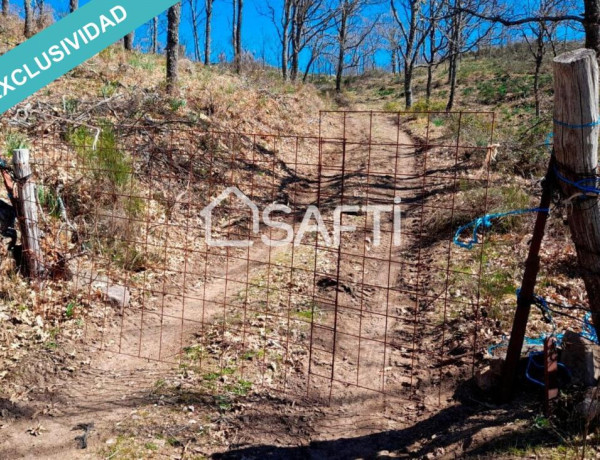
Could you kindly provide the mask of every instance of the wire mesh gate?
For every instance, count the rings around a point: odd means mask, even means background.
[[[408,399],[438,397],[446,386],[474,371],[479,350],[481,247],[457,261],[451,241],[456,228],[487,211],[487,195],[494,126],[494,114],[464,113],[321,112],[318,135],[310,136],[263,135],[163,126],[106,126],[101,130],[75,129],[57,139],[39,138],[33,149],[42,219],[47,286],[58,282],[69,287],[68,301],[81,319],[84,340],[97,350],[185,366],[216,375],[234,374],[259,386],[328,398],[367,390]],[[55,313],[41,290],[39,302],[48,317]],[[475,202],[463,196],[475,190]]]

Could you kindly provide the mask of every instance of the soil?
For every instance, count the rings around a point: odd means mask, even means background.
[[[335,113],[323,116],[320,148],[311,147],[300,153],[282,149],[277,156],[284,166],[304,174],[305,183],[292,182],[278,192],[296,205],[315,203],[330,211],[338,204],[388,204],[401,197],[403,238],[400,247],[391,245],[392,219],[384,219],[382,244],[377,248],[366,215],[345,214],[342,223],[356,226],[360,231],[344,234],[339,251],[312,244],[295,249],[267,247],[257,242],[253,250],[218,252],[201,267],[187,266],[192,275],[173,290],[168,286],[154,301],[155,308],[117,312],[104,331],[91,331],[86,339],[97,351],[86,351],[85,365],[31,393],[26,400],[3,403],[0,431],[0,458],[200,458],[213,455],[218,458],[453,458],[481,448],[496,437],[509,437],[520,425],[508,423],[531,414],[525,405],[515,412],[480,403],[463,382],[473,375],[475,351],[469,339],[475,327],[466,314],[462,321],[451,321],[443,300],[448,288],[431,268],[441,266],[420,239],[423,233],[423,157],[421,148],[399,127],[396,115],[348,114]],[[235,364],[252,388],[223,404],[204,387],[190,385],[200,372],[216,371],[218,388],[234,381],[225,371]],[[266,291],[254,292],[246,287],[245,298],[239,299],[241,282],[256,276],[267,283]],[[203,348],[201,362],[184,368],[196,346]],[[304,312],[292,311],[295,298],[312,298]],[[272,291],[267,287],[290,275],[289,287]],[[91,424],[86,449],[76,440]],[[318,273],[306,274],[294,264],[313,265]],[[163,439],[156,452],[145,440]],[[245,360],[239,358],[250,350],[263,352]],[[442,300],[423,302],[432,292]],[[288,296],[281,308],[278,295]],[[309,321],[300,321],[298,315],[310,316]],[[192,257],[185,264],[201,263]]]

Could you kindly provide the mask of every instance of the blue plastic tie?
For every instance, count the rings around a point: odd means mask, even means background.
[[[490,214],[479,218],[459,228],[454,237],[453,242],[458,246],[470,250],[479,242],[478,232],[481,227],[489,228],[493,225],[492,220],[515,215],[521,215],[529,213],[549,213],[550,209],[540,208],[533,208],[531,209],[525,209],[512,211],[503,213]],[[468,242],[462,242],[460,238],[463,232],[472,227],[473,229],[473,238]]]
[[[574,125],[555,119],[554,118],[554,123],[560,126],[570,129],[581,129],[592,128],[598,126],[600,126],[600,120],[595,121],[590,123],[578,125]]]

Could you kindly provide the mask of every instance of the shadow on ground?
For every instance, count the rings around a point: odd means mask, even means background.
[[[348,459],[425,458],[496,458],[501,452],[508,453],[520,449],[532,450],[538,447],[557,446],[560,438],[550,430],[534,425],[541,407],[539,401],[531,393],[509,405],[497,406],[473,399],[470,384],[465,384],[455,395],[457,404],[442,410],[428,418],[403,429],[391,430],[363,436],[311,442],[307,445],[292,447],[285,447],[273,445],[247,446],[231,446],[229,451],[214,455],[215,459]]]

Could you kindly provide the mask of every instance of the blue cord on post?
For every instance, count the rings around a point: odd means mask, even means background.
[[[598,126],[600,126],[600,120],[584,124],[575,125],[571,124],[555,119],[554,120],[554,124],[570,129],[583,129],[592,128]]]

